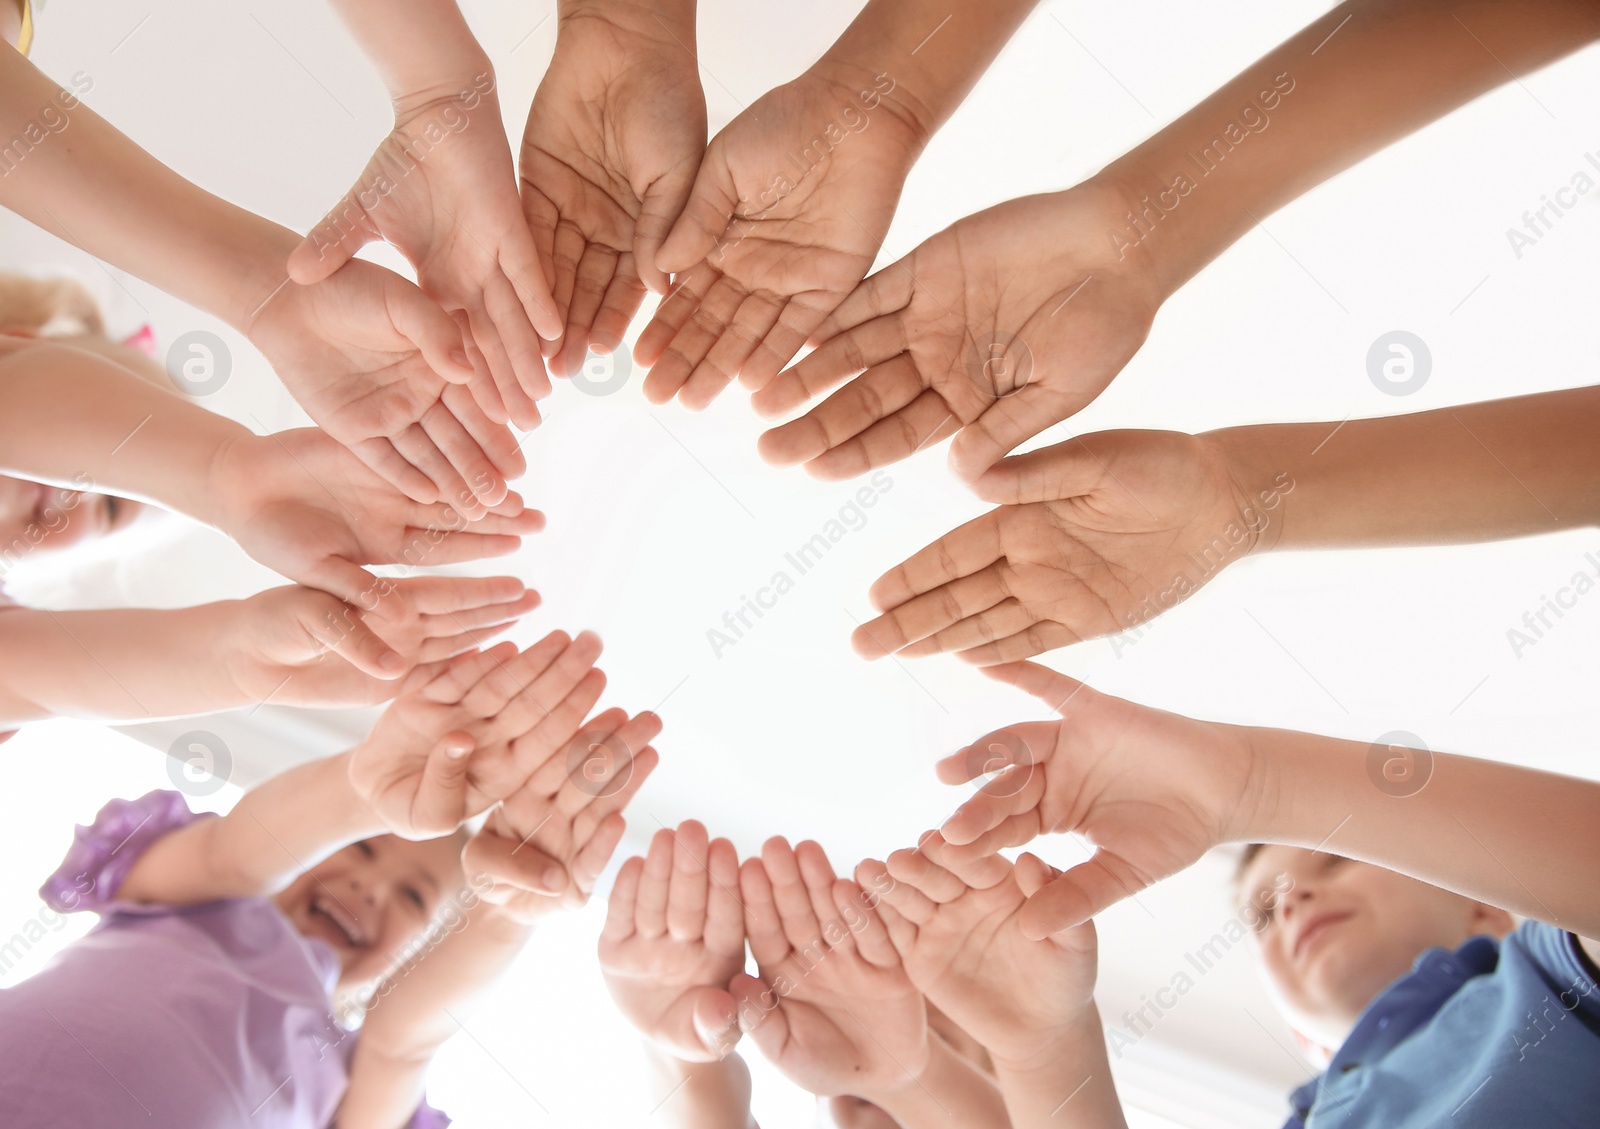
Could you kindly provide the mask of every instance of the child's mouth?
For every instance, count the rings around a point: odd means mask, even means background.
[[[353,916],[337,900],[325,895],[319,895],[311,899],[308,912],[315,918],[327,923],[328,929],[351,948],[362,948],[368,943]]]

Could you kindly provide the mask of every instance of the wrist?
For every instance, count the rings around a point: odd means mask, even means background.
[[[854,130],[865,128],[857,122],[880,121],[900,137],[903,146],[914,161],[946,117],[907,82],[902,73],[896,73],[880,63],[886,53],[880,50],[860,51],[847,47],[843,38],[813,65],[798,82],[808,78],[835,88],[840,94],[836,117],[845,127]]]
[[[250,509],[247,501],[253,490],[264,482],[259,459],[262,444],[271,441],[237,425],[218,438],[212,448],[203,478],[203,486],[194,508],[187,511],[191,517],[220,531],[237,540],[238,511]]]
[[[558,34],[570,26],[581,26],[582,21],[595,20],[607,25],[615,31],[654,40],[693,52],[696,45],[696,0],[558,0]]]
[[[1263,442],[1269,431],[1261,426],[1242,426],[1205,433],[1198,437],[1214,450],[1223,463],[1243,512],[1253,533],[1247,554],[1270,553],[1283,542],[1294,499],[1293,495],[1297,482],[1295,471],[1286,465],[1282,450]]]
[[[1102,1027],[1097,1008],[1092,1001],[1076,1015],[1064,1019],[1061,1025],[1048,1031],[1041,1031],[1025,1052],[997,1053],[994,1048],[988,1048],[997,1076],[1002,1079],[1052,1076],[1061,1072],[1065,1065],[1082,1059],[1086,1051],[1103,1045]]]
[[[468,35],[472,49],[449,53],[448,57],[430,61],[431,65],[394,76],[390,84],[390,96],[396,129],[400,129],[431,113],[476,114],[487,108],[491,121],[501,128],[498,108],[496,75],[491,60]],[[462,127],[457,121],[445,121],[446,128],[454,130]]]

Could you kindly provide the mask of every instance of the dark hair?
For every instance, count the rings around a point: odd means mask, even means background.
[[[1236,888],[1250,865],[1266,844],[1257,842],[1245,844],[1231,880]]]

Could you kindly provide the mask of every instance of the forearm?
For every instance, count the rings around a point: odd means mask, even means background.
[[[58,86],[15,51],[0,51],[0,138],[36,136],[42,115],[62,115],[63,127],[46,135],[13,165],[6,156],[6,175],[0,178],[0,202],[49,232],[195,306],[210,312],[244,332],[257,311],[287,278],[285,262],[298,236],[204,191],[171,171]]]
[[[1128,228],[1106,233],[1116,247],[1146,253],[1164,293],[1170,294],[1259,221],[1315,185],[1491,89],[1548,64],[1600,37],[1600,7],[1585,0],[1543,0],[1511,5],[1492,0],[1353,0],[1334,9],[1247,69],[1199,105],[1098,174],[1121,188],[1131,207]]]
[[[142,721],[215,712],[247,704],[249,700],[227,673],[225,659],[239,602],[228,601],[181,610],[117,609],[54,612],[19,607],[0,610],[0,730],[57,715],[101,721]]]
[[[1209,434],[1225,451],[1237,480],[1251,495],[1287,474],[1292,487],[1276,487],[1283,505],[1262,541],[1262,548],[1327,548],[1474,542],[1531,535],[1600,523],[1600,388],[1581,388],[1380,419],[1232,428]]]
[[[936,1039],[928,1066],[919,1077],[907,1079],[893,1091],[867,1096],[886,1111],[905,1129],[944,1129],[952,1124],[973,1129],[1006,1129],[1011,1124],[1007,1116],[1005,1100],[996,1084],[970,1061]]]
[[[748,1067],[736,1052],[714,1063],[690,1063],[670,1056],[647,1044],[646,1049],[649,1066],[656,1122],[677,1129],[759,1129],[750,1110],[751,1082]]]
[[[841,67],[893,81],[892,90],[882,91],[884,103],[900,109],[926,142],[953,113],[1035,6],[1038,0],[992,0],[988,2],[951,5],[940,0],[871,0],[819,62],[818,67]]]
[[[1097,1009],[1091,1007],[1071,1031],[1041,1047],[1039,1054],[1027,1062],[996,1061],[997,1077],[1013,1129],[1125,1129],[1126,1124],[1110,1071],[1108,1055]]]
[[[383,833],[385,829],[349,785],[346,753],[299,765],[273,777],[247,792],[226,816],[194,823],[157,841],[141,857],[119,893],[128,900],[192,905],[232,897],[267,897],[280,891],[306,870],[349,843]]]
[[[379,72],[399,115],[443,98],[453,98],[474,90],[479,82],[486,84],[479,94],[492,90],[494,74],[489,58],[471,32],[455,0],[329,0],[342,21]]]
[[[1242,806],[1227,838],[1314,848],[1379,865],[1478,900],[1589,937],[1600,936],[1600,905],[1593,894],[1600,884],[1600,783],[1480,759],[1367,744],[1283,730],[1237,729],[1251,754],[1256,784],[1250,802]]]
[[[459,1021],[520,954],[533,930],[506,916],[468,890],[459,892],[455,915],[435,943],[429,943],[390,976],[369,1007],[352,1062],[350,1080],[337,1120],[338,1129],[399,1129],[421,1102],[426,1071],[439,1047],[459,1029]]]
[[[215,458],[228,442],[250,436],[247,428],[148,383],[99,355],[42,339],[0,339],[0,470],[33,480],[145,499],[204,521],[210,520],[209,486]]]

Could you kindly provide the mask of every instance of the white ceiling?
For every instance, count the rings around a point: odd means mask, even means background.
[[[635,805],[637,834],[694,815],[750,851],[768,834],[819,838],[842,866],[911,842],[961,798],[932,778],[931,761],[999,723],[1041,716],[1036,705],[947,659],[862,664],[846,642],[874,576],[982,508],[947,475],[938,450],[889,469],[893,484],[864,529],[849,536],[737,645],[715,658],[705,635],[847,500],[858,484],[820,484],[762,465],[753,448],[758,426],[737,391],[702,415],[645,405],[634,382],[602,400],[558,387],[519,488],[550,515],[549,531],[491,570],[514,572],[544,592],[545,604],[514,637],[527,641],[555,627],[595,627],[607,639],[611,702],[663,713],[662,768]],[[1577,169],[1600,135],[1594,50],[1478,102],[1272,216],[1171,301],[1142,352],[1097,404],[1039,441],[1117,425],[1201,430],[1226,424],[1387,414],[1594,381],[1600,196],[1587,196],[1552,235],[1517,261],[1503,232]],[[1578,607],[1539,645],[1514,657],[1505,633],[1600,545],[1593,530],[1476,548],[1287,555],[1239,565],[1117,654],[1104,642],[1055,653],[1051,661],[1102,689],[1196,716],[1314,730],[1362,740],[1404,728],[1430,745],[1595,777],[1600,605]],[[383,91],[321,2],[296,0],[251,7],[165,0],[153,11],[104,0],[72,0],[43,12],[35,60],[59,80],[83,70],[95,80],[88,104],[197,183],[301,230],[348,186],[386,126]],[[913,172],[882,262],[960,216],[1007,197],[1072,183],[1125,150],[1329,6],[1320,2],[1140,3],[1048,2],[1033,16]],[[1277,1093],[1306,1074],[1243,956],[1229,956],[1129,1056],[1129,1090],[1153,1108],[1164,1100],[1193,1123],[1276,1125]],[[72,572],[19,574],[18,593],[59,604],[179,604],[247,593],[273,581],[221,537],[174,522]],[[1102,917],[1102,1010],[1110,1024],[1169,979],[1226,920],[1226,860],[1216,858]],[[810,62],[854,14],[849,0],[771,5],[707,0],[700,15],[702,62],[714,125]],[[74,272],[103,294],[117,329],[152,320],[162,341],[213,321],[5,216],[0,221],[6,266]],[[464,6],[495,61],[513,138],[554,40],[550,6],[480,0]],[[355,732],[349,717],[327,727],[258,718],[211,723],[245,745],[240,781]],[[207,404],[265,431],[301,418],[258,357],[233,336],[237,375]],[[1380,394],[1365,377],[1364,354],[1377,334],[1400,327],[1422,335],[1436,358],[1431,382],[1404,401]],[[482,1021],[497,1060],[536,1053],[510,992]],[[79,803],[86,816],[105,796],[89,787]]]

